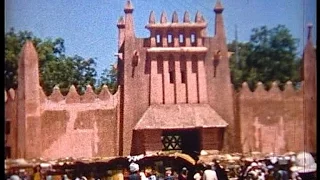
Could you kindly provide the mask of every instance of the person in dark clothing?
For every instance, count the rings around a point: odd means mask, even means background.
[[[226,172],[224,168],[222,168],[218,161],[214,161],[214,169],[216,172],[217,176],[219,180],[228,180],[228,177]]]
[[[287,170],[286,171],[286,166],[284,165],[279,165],[278,164],[279,168],[275,173],[274,176],[275,180],[289,180],[289,174]]]
[[[316,172],[311,172],[307,173],[299,173],[300,178],[303,180],[316,180],[317,179],[316,176]]]
[[[187,180],[188,176],[188,171],[186,167],[183,167],[181,172],[178,177],[178,180]]]

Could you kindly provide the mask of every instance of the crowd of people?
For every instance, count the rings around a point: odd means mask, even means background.
[[[135,168],[130,168],[130,174],[127,180],[153,180],[157,179],[162,180],[225,180],[229,179],[248,180],[316,180],[316,164],[311,154],[307,153],[301,153],[296,156],[284,156],[280,157],[274,156],[263,159],[250,161],[241,161],[239,166],[235,169],[231,169],[230,167],[221,165],[220,160],[212,160],[212,162],[207,164],[202,164],[195,166],[193,173],[189,173],[188,169],[185,167],[182,168],[179,173],[172,171],[172,168],[166,168],[165,175],[164,177],[159,177],[155,174],[149,173],[145,175],[142,171],[139,170],[139,165],[134,163],[129,166],[135,166]]]
[[[263,159],[241,160],[232,165],[224,163],[217,159],[213,159],[208,163],[199,163],[189,168],[185,167],[180,168],[176,167],[164,167],[164,173],[160,173],[153,167],[146,167],[140,168],[138,162],[132,161],[128,167],[110,176],[104,177],[100,177],[92,173],[88,176],[83,175],[82,173],[76,174],[66,174],[66,173],[58,175],[43,174],[40,166],[35,167],[32,175],[27,176],[25,171],[22,169],[13,174],[8,177],[8,180],[75,180],[153,180],[225,180],[229,179],[248,180],[316,180],[316,163],[311,154],[303,152],[296,155],[288,156],[271,156]]]

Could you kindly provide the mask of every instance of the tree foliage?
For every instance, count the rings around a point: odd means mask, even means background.
[[[276,28],[269,29],[265,26],[253,29],[249,42],[245,43],[238,43],[238,61],[236,61],[236,54],[234,53],[231,57],[230,65],[232,81],[237,90],[245,80],[253,91],[258,81],[260,81],[265,84],[267,89],[270,88],[272,81],[278,81],[280,88],[283,88],[285,82],[290,81],[296,83],[300,81],[299,72],[300,60],[297,56],[296,52],[297,48],[297,39],[293,38],[288,29],[283,25],[278,25]],[[228,45],[229,51],[235,52],[236,48],[236,42],[234,41]]]
[[[116,93],[117,89],[118,89],[117,78],[117,69],[114,65],[110,65],[110,67],[103,70],[102,74],[100,78],[100,88],[103,85],[107,85],[109,89],[109,90],[112,94]]]
[[[26,40],[32,40],[38,54],[39,60],[40,86],[41,85],[47,95],[48,95],[52,92],[52,88],[57,84],[60,88],[62,93],[66,94],[73,83],[81,95],[84,91],[84,87],[88,84],[95,85],[96,81],[95,59],[91,58],[87,59],[87,60],[77,55],[70,57],[65,55],[65,50],[64,41],[62,38],[50,39],[41,39],[33,35],[32,32],[24,31],[15,32],[11,27],[10,31],[5,33],[5,87],[7,90],[11,88],[17,88],[17,73],[19,56],[22,48]]]

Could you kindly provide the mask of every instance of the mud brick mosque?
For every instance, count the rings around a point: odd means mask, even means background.
[[[199,11],[192,18],[186,10],[183,16],[183,21],[179,22],[178,14],[174,12],[169,18],[164,11],[158,19],[152,10],[145,28],[150,31],[150,37],[136,38],[134,28],[133,4],[127,0],[124,9],[124,17],[119,19],[117,26],[118,30],[118,91],[113,96],[105,85],[99,94],[94,93],[91,86],[87,86],[85,94],[80,96],[76,91],[75,87],[71,86],[68,94],[63,97],[57,85],[50,96],[45,95],[39,83],[39,59],[32,42],[26,42],[21,53],[18,70],[18,89],[5,91],[5,111],[6,131],[5,142],[7,158],[38,158],[85,157],[130,155],[170,150],[180,150],[185,153],[216,150],[227,152],[246,152],[255,151],[281,153],[289,151],[316,151],[316,54],[311,39],[311,27],[309,27],[308,37],[303,56],[303,78],[301,89],[295,90],[291,82],[287,82],[282,92],[275,81],[268,92],[260,82],[254,92],[249,90],[247,83],[243,83],[240,93],[234,90],[230,77],[229,60],[223,16],[224,8],[219,0],[213,8],[215,32],[213,38],[206,35],[207,22]]]

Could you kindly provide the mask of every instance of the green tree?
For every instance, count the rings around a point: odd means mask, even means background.
[[[17,75],[18,61],[19,55],[26,40],[32,40],[36,49],[38,53],[39,58],[40,72],[44,71],[43,70],[43,64],[48,61],[56,60],[57,56],[63,55],[64,51],[63,40],[59,38],[55,40],[48,39],[44,41],[37,37],[33,36],[32,32],[25,31],[21,31],[16,33],[12,27],[5,35],[5,89],[13,88],[17,88]]]
[[[65,55],[65,50],[64,41],[62,38],[50,39],[41,39],[34,36],[32,32],[24,31],[15,32],[13,28],[12,28],[7,32],[5,34],[5,89],[17,88],[17,74],[19,54],[26,40],[31,40],[36,48],[39,58],[39,62],[40,84],[48,96],[51,93],[54,86],[59,84],[61,91],[64,95],[68,92],[69,88],[72,84],[76,85],[78,91],[81,95],[84,91],[85,85],[90,84],[93,86],[96,82],[95,59],[91,58],[86,60],[80,56],[69,57]]]
[[[99,85],[100,83],[100,89],[103,85],[107,85],[109,89],[109,90],[112,94],[116,93],[117,89],[118,89],[117,76],[117,69],[114,65],[110,65],[110,67],[103,70],[101,77],[100,75],[100,80]]]
[[[273,81],[278,81],[280,88],[284,88],[284,83],[290,80],[294,83],[300,82],[299,70],[300,60],[297,56],[296,49],[297,51],[297,39],[293,38],[289,30],[283,25],[278,25],[276,28],[269,29],[265,26],[253,29],[249,42],[245,43],[238,43],[239,52],[238,57],[238,63],[236,60],[236,54],[232,54],[230,64],[232,81],[237,90],[244,81],[248,82],[249,87],[253,90],[257,82],[260,81],[264,83],[267,89],[269,89]],[[229,51],[235,52],[236,43],[234,42],[228,44]]]

